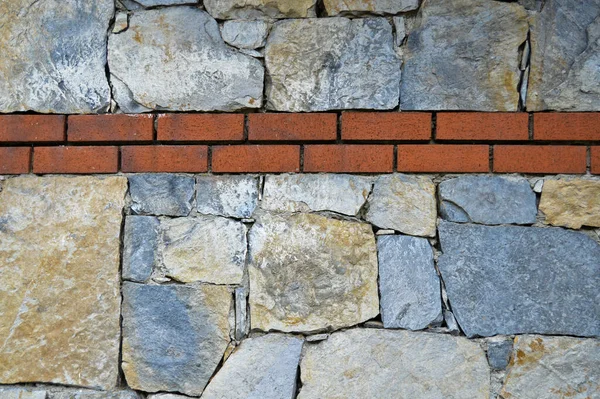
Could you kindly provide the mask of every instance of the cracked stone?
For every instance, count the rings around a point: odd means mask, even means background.
[[[253,50],[262,47],[264,47],[269,30],[269,23],[262,20],[234,20],[232,21],[225,21],[221,30],[222,37],[225,42],[235,47],[240,48]]]
[[[237,218],[247,218],[251,217],[258,203],[259,189],[258,179],[252,176],[236,175],[228,176],[199,176],[197,179],[197,211],[202,214],[223,216]]]
[[[195,182],[193,177],[168,174],[138,174],[129,176],[130,193],[132,201],[131,210],[138,214],[144,214],[174,216],[187,216],[190,212],[192,208],[192,202],[195,190]]]
[[[419,6],[420,0],[371,0],[367,1],[361,0],[324,0],[325,10],[328,16],[343,15],[348,15],[377,14],[381,15],[390,14],[396,14],[416,10]]]
[[[574,229],[578,229],[583,226],[600,227],[600,181],[576,179],[574,180],[563,180],[565,179],[553,180],[545,180],[540,203],[540,211],[544,213],[545,217],[545,223],[557,226],[562,226]]]
[[[125,223],[122,274],[123,279],[139,282],[143,282],[147,280],[151,277],[155,264],[157,264],[157,259],[159,231],[159,222],[157,218],[145,216],[128,216]]]
[[[204,5],[207,10],[214,18],[221,19],[247,19],[270,18],[316,18],[316,0],[204,0]]]

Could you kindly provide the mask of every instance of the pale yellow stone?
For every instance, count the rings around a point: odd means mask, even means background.
[[[545,222],[552,225],[578,229],[583,226],[600,227],[600,181],[576,179],[577,180],[564,180],[546,180],[544,184],[539,208],[544,214],[546,218]]]
[[[219,19],[251,19],[267,17],[274,18],[297,18],[316,17],[316,0],[204,0],[204,6],[213,17]]]

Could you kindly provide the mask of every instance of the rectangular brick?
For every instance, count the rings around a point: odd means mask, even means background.
[[[437,114],[436,135],[436,140],[482,140],[480,141],[501,140],[512,141],[529,139],[529,115],[526,113],[505,113],[483,112],[457,112],[449,113],[443,112]]]
[[[591,147],[591,173],[594,174],[600,174],[600,146],[593,146],[595,147]]]
[[[249,121],[249,140],[254,141],[312,141],[329,140],[334,141],[337,137],[337,114],[333,113],[257,113],[248,115]]]
[[[342,139],[347,140],[377,140],[381,141],[388,140],[431,140],[431,125],[432,117],[431,113],[417,112],[344,112],[341,119],[342,129]]]
[[[295,145],[232,145],[230,146],[216,146],[212,148],[212,171],[218,173],[229,173],[286,172],[296,172],[300,171],[300,147]]]
[[[201,142],[218,141],[242,141],[244,138],[244,114],[162,114],[158,116],[157,128],[158,132],[158,140],[165,141],[197,141]]]
[[[485,145],[437,145],[425,144],[423,145],[399,145],[397,152],[397,170],[400,172],[426,172],[430,173],[437,172],[464,173],[475,172],[489,172],[489,146]]]
[[[304,153],[304,172],[326,172],[349,173],[385,173],[393,171],[393,145],[306,145]]]
[[[586,173],[586,161],[587,149],[583,146],[564,146],[516,145],[512,146],[508,145],[497,145],[494,148],[493,158],[494,172],[507,173],[514,173],[512,172],[539,174],[552,173]]]
[[[208,171],[208,147],[203,145],[184,145],[178,146],[156,145],[148,145],[146,146],[126,146],[122,147],[121,158],[121,170],[124,172],[159,172],[178,173],[198,173]]]
[[[65,127],[65,116],[61,115],[0,115],[0,142],[45,142],[64,141]]]
[[[30,147],[2,147],[0,150],[0,175],[5,174],[23,174],[29,172],[30,157],[31,149]]]
[[[35,147],[33,155],[33,172],[38,174],[53,173],[71,173],[76,174],[99,173],[116,173],[118,170],[118,147],[112,146],[58,146],[56,147]]]
[[[534,114],[534,140],[540,140],[569,141],[600,141],[600,113],[575,113],[567,112],[565,113],[538,113]]]
[[[75,142],[100,142],[123,141],[153,141],[153,115],[137,115],[117,114],[111,115],[107,114],[105,115],[72,115],[68,117],[68,131],[67,133],[68,141]]]

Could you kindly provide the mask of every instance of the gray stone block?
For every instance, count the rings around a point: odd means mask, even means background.
[[[187,216],[190,212],[192,208],[192,202],[194,195],[194,177],[169,174],[141,174],[129,176],[129,181],[130,193],[132,201],[131,210],[137,214],[161,215],[172,216]]]
[[[513,347],[513,343],[512,339],[504,339],[506,340],[488,342],[488,346],[487,355],[489,365],[494,369],[499,370],[503,370],[508,366],[510,357]]]
[[[199,213],[209,215],[214,215],[238,218],[247,218],[251,217],[258,202],[258,191],[259,189],[258,178],[252,176],[240,175],[232,175],[228,176],[199,176],[197,179],[197,209]]]
[[[123,257],[122,275],[123,279],[139,282],[143,282],[149,279],[153,271],[156,260],[158,246],[159,226],[158,218],[146,216],[127,216],[125,223]]]
[[[222,27],[221,32],[224,41],[233,46],[238,48],[249,49],[256,49],[264,46],[269,30],[269,25],[267,21],[257,20],[235,20],[231,21],[225,21]]]

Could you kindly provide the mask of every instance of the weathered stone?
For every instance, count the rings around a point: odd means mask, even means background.
[[[540,205],[540,211],[544,213],[546,223],[558,226],[563,226],[575,229],[579,229],[583,226],[600,227],[600,181],[590,180],[548,180],[544,183]]]
[[[106,33],[114,13],[114,0],[100,0],[91,2],[76,0],[50,1],[12,0],[0,2],[0,55],[0,112],[31,111],[46,113],[83,113],[106,112],[110,103],[110,91],[105,73],[106,55]]]
[[[600,284],[600,245],[585,234],[556,228],[509,227],[492,227],[441,222],[439,228],[442,251],[438,264],[454,314],[467,337],[535,333],[557,335],[600,336],[600,294],[597,288]]]
[[[277,399],[294,399],[296,392],[296,376],[303,344],[303,339],[279,334],[269,334],[261,337],[245,339],[233,353],[209,384],[202,395],[202,399],[239,399],[244,398]]]
[[[448,310],[444,310],[443,312],[444,320],[446,327],[451,334],[455,335],[459,335],[460,333],[460,329],[456,320],[453,313],[452,312]]]
[[[131,210],[138,214],[146,214],[176,216],[184,216],[188,215],[192,208],[192,201],[194,194],[194,177],[167,174],[141,174],[129,176],[130,193],[132,201]]]
[[[125,223],[122,274],[123,279],[140,282],[144,282],[150,278],[157,260],[159,229],[159,222],[157,218],[145,216],[128,216]]]
[[[381,313],[385,328],[401,328],[415,330],[423,329],[440,319],[442,311],[441,302],[440,282],[434,267],[433,251],[427,239],[414,237],[394,235],[378,237],[377,242],[379,269],[379,285]]]
[[[148,396],[148,399],[185,399],[189,398],[188,396],[173,394],[154,394]]]
[[[128,385],[134,389],[150,392],[169,391],[199,396],[219,363],[229,342],[229,314],[232,304],[232,294],[227,287],[210,285],[201,285],[197,287],[169,285],[165,286],[154,286],[125,282],[123,286],[123,361],[122,366]]]
[[[554,399],[565,398],[584,399],[600,397],[600,340],[566,337],[519,336],[515,340],[514,353],[501,395],[507,399]]]
[[[108,56],[112,84],[115,89],[115,98],[123,112],[140,112],[150,110],[170,110],[185,111],[194,110],[211,111],[215,110],[230,111],[245,108],[259,108],[262,102],[264,68],[260,62],[229,47],[222,40],[217,22],[199,8],[183,6],[149,10],[136,12],[130,18],[128,30],[109,37]],[[188,29],[192,25],[199,29]]]
[[[204,5],[207,10],[214,18],[221,19],[254,19],[267,17],[272,18],[312,18],[316,17],[316,0],[204,0]]]
[[[0,305],[0,383],[44,382],[107,389],[113,388],[117,384],[120,331],[119,257],[121,221],[128,181],[122,177],[57,177],[19,177],[5,180],[0,194]]]
[[[119,33],[127,29],[128,27],[128,14],[125,12],[117,12],[115,16],[115,20],[112,31],[114,33]]]
[[[493,225],[500,224],[535,224],[537,212],[536,197],[528,181],[523,178],[493,176],[487,175],[475,176],[471,175],[452,179],[441,182],[439,186],[440,208],[440,215],[447,220],[457,222],[468,222]]]
[[[48,399],[141,399],[140,395],[133,391],[126,390],[120,391],[111,391],[113,392],[73,389],[63,389],[55,390],[53,389],[48,392]]]
[[[400,16],[396,17],[393,17],[393,22],[395,30],[395,43],[397,47],[401,46],[403,42],[406,37],[406,26],[404,17]]]
[[[165,6],[172,5],[190,4],[199,2],[197,1],[199,0],[133,0],[136,2],[140,4],[145,7]]]
[[[422,176],[413,176],[397,174],[381,176],[375,182],[372,195],[369,201],[369,206],[366,216],[366,220],[379,227],[393,229],[409,235],[427,236],[432,237],[436,235],[436,224],[437,214],[435,192],[435,186],[430,178]]]
[[[399,397],[425,399],[432,398],[460,398],[483,399],[489,398],[489,385],[490,375],[484,353],[477,343],[465,339],[447,335],[371,329],[354,329],[332,334],[329,339],[318,344],[308,346],[301,362],[302,387],[297,399],[328,398],[371,398],[390,399]]]
[[[331,219],[316,214],[294,214],[287,217],[267,214],[262,216],[250,230],[250,263],[249,267],[251,324],[253,329],[287,331],[314,331],[329,328],[335,329],[360,323],[376,316],[379,312],[377,277],[376,245],[371,227],[367,224]]]
[[[353,109],[391,109],[399,105],[400,61],[395,52],[391,25],[383,18],[356,19],[352,20],[345,18],[324,18],[320,19],[289,20],[278,22],[273,26],[266,45],[265,58],[269,79],[267,86],[268,109],[293,112]]]
[[[239,287],[235,289],[235,339],[240,342],[247,335],[249,328],[248,316],[247,311],[248,299],[248,289],[245,287]]]
[[[264,46],[269,30],[269,26],[268,22],[260,20],[236,20],[224,22],[221,32],[224,41],[229,44],[235,47],[247,49],[256,49]]]
[[[353,216],[357,214],[365,203],[371,189],[372,180],[368,177],[338,174],[296,174],[288,175],[266,175],[261,207],[268,210],[286,212],[331,211]]]
[[[505,369],[508,365],[510,356],[513,348],[513,343],[512,339],[504,339],[500,341],[493,341],[488,343],[488,347],[487,354],[489,364],[492,368],[497,370],[501,370]]]
[[[419,0],[340,0],[324,0],[324,4],[327,15],[332,16],[343,14],[343,15],[352,14],[350,15],[371,14],[377,14],[381,15],[388,14],[396,14],[413,10],[416,10],[419,6]]]
[[[47,392],[44,390],[35,390],[23,388],[15,387],[9,387],[1,388],[0,386],[0,397],[3,399],[47,399]]]
[[[541,11],[533,16],[531,22],[531,40],[532,48],[527,107],[528,111],[553,110],[580,111],[598,111],[600,107],[600,38],[600,0],[546,0]]]
[[[233,175],[229,176],[201,176],[197,178],[197,209],[199,213],[210,215],[214,215],[238,218],[249,218],[253,213],[258,201],[258,180],[256,177],[240,175]]]
[[[526,41],[528,30],[527,14],[523,7],[515,3],[483,0],[427,0],[422,6],[417,24],[409,36],[404,53],[404,62],[401,92],[401,109],[412,110],[459,110],[516,111],[519,103],[518,86],[521,74],[519,67],[519,47]]]

